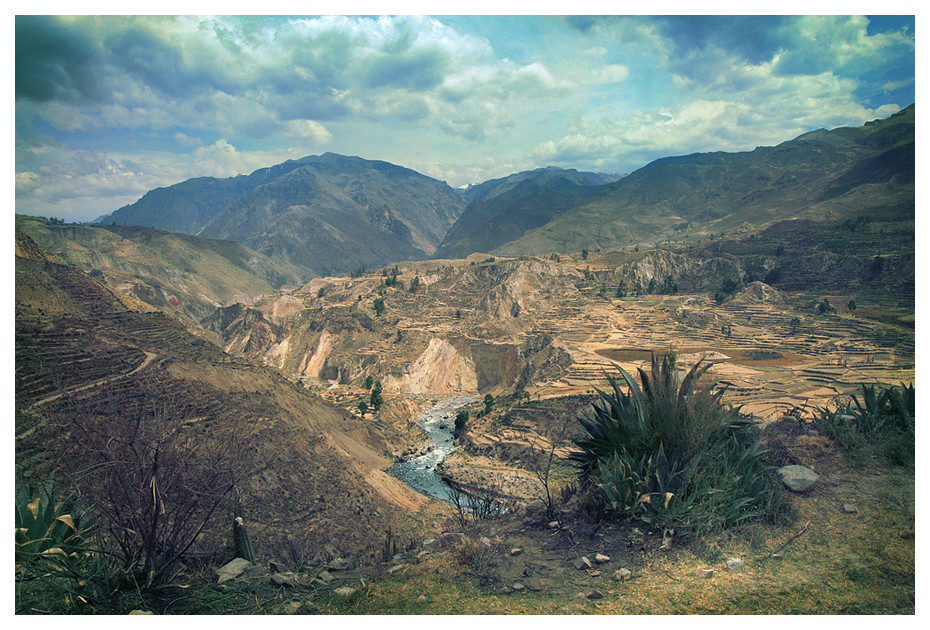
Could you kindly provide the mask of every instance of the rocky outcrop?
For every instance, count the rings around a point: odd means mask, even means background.
[[[676,285],[679,293],[685,293],[717,290],[727,279],[738,283],[743,275],[737,257],[721,255],[710,258],[703,258],[688,256],[665,250],[651,250],[636,260],[623,263],[612,270],[618,281],[623,280],[630,289],[638,283],[645,290],[653,280],[660,289],[667,279]]]

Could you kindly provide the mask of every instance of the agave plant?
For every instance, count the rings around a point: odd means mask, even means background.
[[[653,357],[650,372],[639,369],[639,384],[627,371],[617,366],[627,391],[616,378],[607,377],[613,393],[599,392],[600,400],[595,403],[593,418],[579,418],[586,437],[575,442],[579,449],[570,456],[579,469],[580,485],[599,498],[603,509],[623,517],[635,517],[658,525],[689,528],[702,522],[713,521],[728,525],[737,523],[754,514],[770,494],[769,473],[762,463],[763,449],[744,430],[739,411],[723,404],[720,399],[722,392],[712,392],[710,386],[700,382],[710,366],[701,360],[683,375],[667,356],[660,362]]]
[[[27,562],[42,554],[48,555],[59,552],[72,553],[83,545],[84,522],[83,515],[76,511],[71,500],[57,501],[54,480],[51,478],[42,484],[33,496],[23,488],[16,488],[15,524],[16,562]]]

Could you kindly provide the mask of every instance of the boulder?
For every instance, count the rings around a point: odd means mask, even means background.
[[[356,568],[356,562],[354,558],[343,558],[336,558],[327,564],[326,568],[329,570],[342,571],[352,570]]]
[[[726,564],[727,570],[734,573],[738,573],[742,572],[743,566],[743,560],[739,558],[727,558]]]
[[[247,560],[240,558],[236,558],[225,565],[215,570],[218,576],[218,584],[235,578],[242,574],[246,569],[252,566],[252,563]]]
[[[777,471],[785,486],[794,492],[806,492],[814,488],[817,484],[819,480],[819,476],[813,471],[805,467],[797,465],[789,465],[778,469]]]

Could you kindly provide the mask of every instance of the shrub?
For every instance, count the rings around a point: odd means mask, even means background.
[[[622,518],[634,518],[683,532],[732,526],[768,511],[779,488],[764,461],[764,452],[743,415],[720,401],[721,392],[715,392],[702,380],[711,365],[700,361],[681,377],[674,359],[667,356],[660,362],[653,356],[650,373],[639,368],[640,385],[628,372],[618,367],[628,391],[624,392],[616,378],[609,377],[612,393],[599,392],[601,400],[594,404],[594,418],[579,418],[585,437],[575,442],[579,449],[570,456],[579,470],[580,488],[598,512]]]
[[[843,448],[853,454],[864,454],[876,449],[893,463],[904,464],[914,461],[914,447],[915,427],[914,420],[916,399],[914,386],[903,384],[899,388],[892,386],[881,386],[861,384],[859,396],[853,394],[848,401],[839,402],[835,409],[820,408],[813,419],[815,428],[832,439]]]

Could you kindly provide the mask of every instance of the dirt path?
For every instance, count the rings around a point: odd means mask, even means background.
[[[145,359],[135,368],[125,373],[100,379],[91,383],[69,388],[38,400],[31,406],[31,410],[54,401],[60,398],[64,395],[68,395],[90,389],[134,375],[150,365],[158,356],[156,353],[152,353],[144,350]]]

